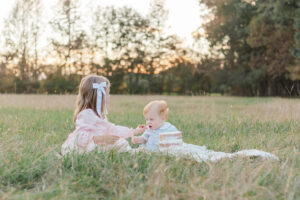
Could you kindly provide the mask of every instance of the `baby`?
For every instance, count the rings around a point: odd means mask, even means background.
[[[132,143],[135,144],[143,144],[139,147],[141,148],[145,148],[150,151],[154,151],[158,150],[159,140],[159,134],[162,133],[169,132],[178,131],[177,128],[168,122],[166,122],[169,110],[165,101],[161,100],[159,101],[152,101],[145,106],[143,113],[146,120],[147,129],[146,130],[142,135],[143,136],[133,136],[132,139]]]
[[[280,159],[276,156],[267,152],[262,151],[254,149],[240,151],[233,153],[218,152],[208,149],[204,146],[200,146],[192,144],[185,143],[182,141],[181,145],[175,145],[167,146],[167,148],[162,147],[162,144],[167,144],[162,141],[158,140],[160,136],[166,136],[172,132],[179,132],[174,126],[167,122],[166,122],[168,114],[168,109],[167,105],[165,101],[152,101],[145,106],[143,114],[146,120],[147,127],[145,131],[142,136],[132,136],[132,144],[142,144],[138,149],[134,149],[134,152],[137,152],[146,150],[146,152],[151,152],[160,150],[162,152],[166,150],[167,154],[179,157],[191,158],[198,162],[208,161],[215,162],[221,160],[225,158],[232,158],[236,156],[257,157],[261,157],[267,159],[271,159],[278,160]],[[142,130],[142,124],[140,128]]]

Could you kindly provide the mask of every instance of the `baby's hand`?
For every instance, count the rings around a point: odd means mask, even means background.
[[[134,134],[136,134],[134,135],[139,134],[145,131],[146,130],[146,126],[144,125],[140,125],[135,129]]]
[[[134,136],[133,136],[131,141],[132,141],[133,144],[137,144],[138,142],[138,137]]]

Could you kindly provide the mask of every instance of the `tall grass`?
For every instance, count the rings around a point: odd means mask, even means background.
[[[232,152],[244,149],[260,149],[275,154],[280,158],[280,162],[249,158],[238,158],[231,160],[225,160],[215,163],[198,163],[192,160],[152,154],[141,153],[134,155],[128,153],[104,152],[76,155],[60,158],[56,155],[59,151],[63,142],[74,129],[72,118],[75,96],[19,95],[0,95],[0,199],[7,199],[300,199],[300,99],[262,98],[204,97],[133,96],[112,96],[109,107],[109,118],[113,123],[134,127],[138,124],[144,123],[142,112],[143,106],[149,101],[155,99],[165,99],[168,103],[170,108],[169,121],[182,131],[185,142],[200,145],[205,145],[209,148],[218,151]]]

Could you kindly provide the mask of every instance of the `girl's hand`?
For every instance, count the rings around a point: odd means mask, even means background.
[[[145,131],[146,130],[146,126],[144,125],[139,125],[134,131],[134,135],[140,134],[141,133]]]
[[[119,136],[104,134],[105,135],[98,136],[94,136],[93,139],[95,144],[103,144],[108,145],[113,144],[120,138]]]

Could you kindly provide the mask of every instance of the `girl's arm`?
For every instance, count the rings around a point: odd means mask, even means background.
[[[123,126],[116,125],[112,123],[108,122],[109,124],[109,128],[108,133],[113,135],[118,136],[122,138],[126,138],[130,137],[134,135],[134,129]]]
[[[108,132],[113,135],[120,136],[118,137],[125,138],[132,137],[134,135],[141,133],[146,129],[144,125],[141,125],[139,126],[135,129],[130,128],[123,126],[119,126],[112,123],[108,122],[109,124],[109,128]]]
[[[96,144],[96,145],[101,144],[114,144],[119,138],[120,137],[109,133],[109,128],[111,127],[107,122],[103,122],[102,119],[99,123],[98,115],[97,117],[90,109],[87,109],[83,111],[77,116],[76,123],[76,128],[75,132],[76,137],[75,142],[76,140],[76,146],[78,147],[79,151],[85,151],[90,142],[92,142]]]
[[[92,141],[97,145],[102,145],[100,144],[108,145],[113,144],[121,137],[114,135],[109,134],[95,135],[93,132],[97,130],[93,130],[89,128],[90,129],[81,129],[79,133],[78,134],[77,141],[77,145],[80,150],[84,151],[89,143],[90,140],[94,140]]]
[[[76,144],[79,150],[80,151],[84,151],[89,143],[91,135],[91,130],[86,128],[79,128],[81,129],[77,129],[76,132],[78,133],[76,139]]]
[[[107,145],[114,144],[120,137],[114,135],[104,134],[105,135],[97,136],[93,136],[93,140],[95,144],[99,145],[100,144],[105,144]]]

